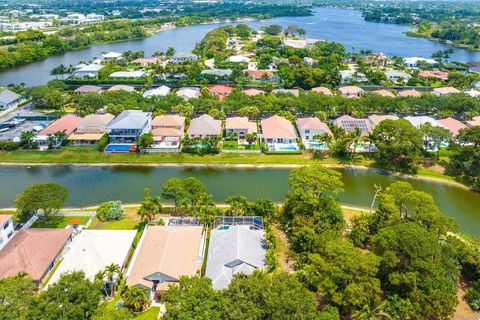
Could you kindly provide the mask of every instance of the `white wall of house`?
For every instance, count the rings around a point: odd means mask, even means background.
[[[6,245],[13,235],[14,231],[13,226],[13,221],[12,219],[8,219],[4,224],[0,226],[0,249],[4,247]]]

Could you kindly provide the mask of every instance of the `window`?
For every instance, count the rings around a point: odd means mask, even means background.
[[[310,133],[310,130],[309,129],[305,129],[305,133]]]
[[[304,137],[307,139],[305,140],[309,140],[309,136]]]
[[[8,222],[5,222],[4,226],[3,224],[3,229],[5,229],[9,226],[10,220],[6,221]]]

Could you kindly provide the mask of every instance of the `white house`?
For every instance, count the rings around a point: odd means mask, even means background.
[[[441,88],[437,88],[433,89],[433,94],[436,96],[449,96],[453,94],[461,93],[461,91],[453,87],[439,87]]]
[[[111,74],[110,75],[111,78],[122,79],[138,79],[142,78],[146,76],[146,72],[142,70],[137,70],[133,71],[120,71],[114,72]]]
[[[5,90],[1,92],[0,93],[0,110],[12,108],[17,106],[20,101],[22,97],[19,95],[9,90]]]
[[[9,214],[1,214],[0,217],[0,250],[6,245],[13,235],[14,230],[13,223],[13,215]]]
[[[402,80],[405,81],[409,80],[411,77],[411,75],[410,75],[404,71],[400,70],[387,69],[386,71],[385,69],[385,73],[388,80],[394,82],[398,82]]]
[[[333,136],[332,132],[326,124],[322,122],[316,117],[311,117],[309,118],[301,118],[297,119],[296,124],[297,129],[306,149],[313,149],[318,146],[315,140],[315,136],[320,135],[327,134]],[[323,144],[321,147],[324,148]]]
[[[432,66],[438,64],[436,60],[420,57],[409,57],[404,59],[404,65],[409,68],[415,68],[419,67],[420,64],[424,63]]]
[[[109,51],[111,52],[104,53],[100,55],[101,60],[106,62],[114,60],[116,60],[122,57],[122,54],[117,52]]]
[[[98,78],[98,73],[104,66],[100,64],[90,64],[86,65],[78,65],[76,69],[73,74],[74,77],[85,78]]]
[[[160,87],[148,90],[143,93],[143,97],[150,98],[158,96],[165,96],[169,94],[171,90],[170,88],[164,85],[160,86]]]

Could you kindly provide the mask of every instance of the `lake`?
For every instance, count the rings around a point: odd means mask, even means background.
[[[338,8],[315,8],[313,16],[305,17],[282,17],[260,22],[248,22],[252,27],[257,28],[271,24],[278,24],[284,27],[295,24],[305,29],[309,38],[341,42],[348,51],[364,49],[370,49],[376,52],[383,52],[390,56],[395,55],[404,57],[415,56],[430,57],[432,53],[449,48],[451,46],[420,38],[406,37],[405,32],[412,29],[407,26],[363,21],[360,11]],[[120,52],[128,50],[138,51],[143,50],[148,56],[157,51],[165,51],[169,47],[173,47],[179,52],[191,51],[195,45],[207,32],[224,24],[210,24],[185,27],[164,31],[144,39],[100,45],[50,57],[45,60],[10,69],[0,73],[0,85],[4,86],[10,83],[19,83],[23,82],[30,86],[44,84],[53,78],[49,74],[52,69],[60,64],[69,65],[75,65],[82,60],[87,61],[106,51],[115,51]],[[451,60],[462,61],[480,61],[480,52],[451,47],[454,51],[451,55]]]
[[[185,178],[191,176],[196,177],[202,181],[217,202],[223,202],[228,197],[235,194],[241,194],[252,200],[260,198],[267,198],[277,202],[283,202],[288,189],[288,179],[289,169],[258,168],[254,169],[193,167],[192,168],[178,167],[106,166],[78,166],[57,165],[53,166],[0,166],[0,208],[13,207],[16,195],[29,185],[36,182],[56,182],[68,187],[70,194],[67,205],[72,207],[92,205],[109,200],[120,200],[126,203],[137,203],[141,201],[144,187],[150,187],[153,195],[159,195],[164,182],[171,177]],[[443,213],[456,219],[462,230],[480,236],[480,194],[451,185],[426,180],[409,180],[416,189],[425,191],[432,195]],[[384,188],[397,179],[406,180],[389,175],[382,175],[370,170],[356,169],[340,169],[345,187],[345,192],[339,195],[340,202],[347,205],[369,207],[374,193],[374,183],[379,184]]]

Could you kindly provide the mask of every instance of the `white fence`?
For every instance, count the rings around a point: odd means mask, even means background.
[[[225,153],[235,153],[252,154],[259,154],[263,151],[259,150],[224,150],[224,149],[220,152]]]

